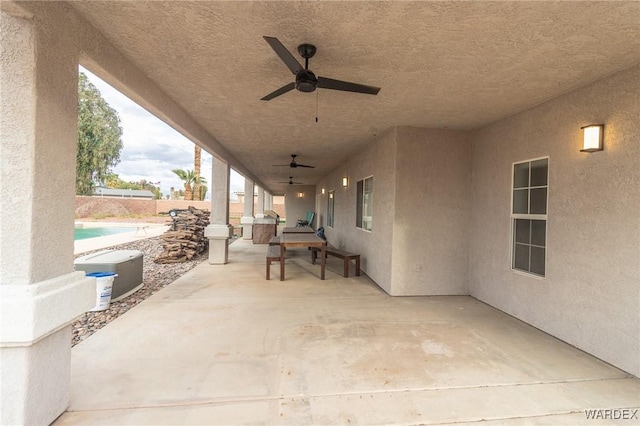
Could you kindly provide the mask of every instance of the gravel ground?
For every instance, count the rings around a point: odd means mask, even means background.
[[[103,249],[86,252],[76,255],[76,258],[91,253],[107,249],[126,250],[139,250],[143,252],[143,287],[131,295],[117,302],[112,302],[108,310],[93,312],[86,312],[73,324],[72,347],[88,337],[147,298],[172,282],[208,258],[208,251],[206,250],[200,255],[189,261],[183,263],[167,264],[156,264],[152,260],[162,252],[159,236],[123,244]]]

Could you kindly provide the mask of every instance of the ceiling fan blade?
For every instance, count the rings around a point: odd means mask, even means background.
[[[277,38],[273,37],[263,36],[263,37],[294,75],[303,69],[302,65],[296,59]]]
[[[283,181],[277,182],[281,184],[297,185],[301,185],[304,183],[300,182],[296,182],[291,180],[287,181]]]
[[[317,87],[321,88],[344,91],[376,95],[381,89],[377,87],[363,85],[344,81],[338,80],[322,77],[317,77]]]
[[[293,168],[301,167],[310,168],[315,168],[315,166],[305,165],[296,163],[296,157],[299,155],[295,154],[293,154],[291,155],[292,159],[291,163],[284,165],[286,164],[276,165],[272,165],[275,166],[279,166],[277,167],[283,166],[287,166]]]
[[[268,101],[289,91],[294,89],[295,85],[293,82],[288,84],[261,98],[261,100]]]

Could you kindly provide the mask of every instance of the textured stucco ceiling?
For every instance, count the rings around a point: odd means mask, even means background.
[[[293,175],[297,181],[311,184],[344,161],[350,155],[392,126],[405,125],[435,128],[472,129],[500,119],[640,61],[640,2],[193,2],[151,2],[137,1],[71,2],[74,7],[161,88],[256,175],[275,190],[285,190],[275,183]],[[313,43],[319,48],[309,67],[318,75],[382,87],[379,95],[373,96],[325,90],[310,94],[293,91],[267,103],[259,98],[294,80],[292,75],[261,36],[276,36],[295,56],[298,43]],[[292,153],[299,154],[299,162],[318,166],[314,169],[277,168],[270,165],[288,162]],[[315,122],[317,103],[319,122]]]

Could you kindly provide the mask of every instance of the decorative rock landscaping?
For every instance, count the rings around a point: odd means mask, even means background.
[[[181,263],[162,264],[154,263],[153,259],[160,255],[163,251],[159,237],[154,237],[114,246],[108,249],[121,250],[139,250],[143,252],[143,287],[131,295],[117,302],[112,302],[108,310],[93,312],[86,312],[77,321],[73,323],[72,346],[76,345],[110,322],[175,280],[208,258],[208,253],[205,249],[203,253]],[[79,254],[75,257],[82,256],[99,250]]]

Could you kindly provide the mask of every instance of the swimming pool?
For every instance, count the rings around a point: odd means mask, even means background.
[[[80,228],[75,228],[74,236],[74,240],[79,240],[98,237],[116,234],[135,231],[135,228],[127,227],[89,227],[85,228],[84,227]]]

